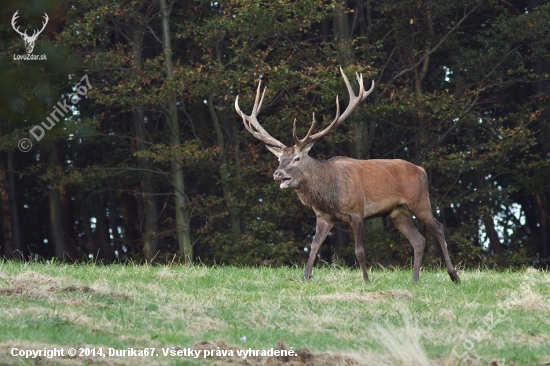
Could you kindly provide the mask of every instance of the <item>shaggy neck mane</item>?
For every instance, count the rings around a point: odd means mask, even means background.
[[[340,184],[337,171],[331,161],[319,161],[310,157],[302,170],[303,176],[299,186],[295,188],[299,197],[303,204],[316,207],[322,210],[331,210],[335,208],[337,204],[337,199],[340,189]]]

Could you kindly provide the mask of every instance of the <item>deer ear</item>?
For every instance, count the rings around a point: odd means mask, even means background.
[[[307,144],[302,148],[301,147],[301,151],[305,153],[306,154],[308,154],[309,150],[311,149],[314,144],[314,142],[311,142]]]
[[[281,157],[283,153],[283,149],[281,148],[276,147],[267,145],[265,145],[268,149],[269,150],[278,158],[280,158],[280,155]]]

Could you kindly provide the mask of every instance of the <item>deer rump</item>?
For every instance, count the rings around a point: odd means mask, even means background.
[[[351,226],[354,233],[356,258],[361,268],[364,280],[369,281],[364,250],[363,220],[379,216],[389,216],[400,231],[411,243],[414,249],[413,282],[418,281],[425,243],[425,239],[412,223],[411,216],[416,216],[436,237],[440,245],[450,278],[457,284],[460,280],[449,256],[442,225],[433,217],[428,190],[428,181],[424,169],[406,161],[398,159],[382,159],[360,160],[344,157],[336,157],[323,161],[316,160],[307,154],[315,142],[323,137],[345,120],[351,113],[374,89],[374,82],[368,91],[364,90],[362,75],[357,75],[360,94],[356,96],[345,74],[340,70],[349,94],[350,101],[345,111],[341,115],[338,97],[336,97],[336,117],[325,129],[312,135],[313,129],[316,123],[314,114],[312,124],[304,139],[299,139],[296,135],[296,120],[294,120],[293,132],[294,146],[288,147],[268,133],[257,120],[264,99],[265,89],[260,98],[260,83],[257,89],[254,106],[250,117],[239,109],[237,96],[235,103],[236,112],[242,117],[245,128],[256,138],[265,143],[266,147],[279,159],[279,165],[273,175],[275,180],[279,180],[281,189],[291,188],[295,189],[302,203],[312,207],[317,217],[316,229],[304,275],[305,281],[310,279],[314,262],[320,247],[335,222],[345,222]]]

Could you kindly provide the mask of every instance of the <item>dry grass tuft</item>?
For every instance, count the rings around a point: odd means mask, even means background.
[[[386,350],[386,359],[390,365],[411,366],[427,366],[431,365],[430,361],[420,342],[420,337],[422,332],[419,328],[412,326],[408,320],[405,320],[405,325],[401,328],[390,329],[377,326],[373,332],[373,337],[377,339]]]
[[[91,294],[94,296],[118,299],[130,299],[129,295],[123,293],[112,291],[107,292],[94,290],[93,288],[79,284],[74,284],[63,287],[61,285],[62,282],[68,282],[73,280],[57,277],[55,278],[32,271],[28,271],[14,276],[8,276],[0,275],[0,277],[9,285],[4,287],[0,287],[0,294],[8,297],[15,296],[37,298],[45,298],[54,299],[61,302],[66,302],[68,301],[58,299],[56,295],[74,293]],[[70,302],[73,300],[67,300]]]
[[[443,318],[451,319],[454,318],[454,314],[453,310],[449,309],[441,309],[440,313],[439,311],[439,316]]]
[[[539,274],[543,273],[543,271],[539,269],[537,269],[533,267],[529,267],[525,269],[525,272],[528,274]]]
[[[503,307],[507,309],[520,309],[532,311],[550,311],[550,305],[547,298],[546,300],[540,293],[534,291],[529,284],[518,291],[511,292],[510,294],[504,302]]]
[[[0,294],[7,296],[24,296],[40,298],[50,297],[52,293],[55,293],[59,287],[59,280],[33,271],[26,271],[26,272],[10,277],[2,276],[3,280],[8,283],[8,287],[4,287],[0,288]]]
[[[429,366],[431,363],[421,344],[421,338],[422,330],[410,324],[409,320],[405,320],[405,325],[400,328],[390,329],[377,326],[373,332],[373,336],[379,341],[386,350],[385,355],[385,362],[380,364],[396,365],[403,366]]]
[[[313,298],[322,301],[349,301],[372,302],[382,302],[388,299],[402,299],[409,300],[413,299],[413,294],[406,290],[387,290],[389,291],[384,291],[361,293],[340,293],[314,296]]]
[[[154,274],[153,275],[154,278],[165,279],[171,279],[176,277],[176,275],[174,271],[169,267],[165,266],[159,271]]]
[[[95,291],[91,288],[87,286],[81,286],[71,285],[66,287],[61,290],[62,292],[66,292],[71,293],[71,292],[84,293],[93,292]]]

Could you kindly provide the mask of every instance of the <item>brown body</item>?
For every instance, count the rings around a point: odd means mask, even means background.
[[[350,223],[350,217],[358,216],[362,219],[391,215],[395,211],[411,213],[411,198],[423,198],[427,182],[425,173],[423,169],[415,165],[402,160],[358,160],[345,157],[335,157],[325,161],[318,161],[312,158],[304,172],[308,178],[303,180],[295,189],[303,204],[311,206],[318,215],[328,221]]]
[[[364,100],[372,90],[365,92],[362,83],[362,77],[358,77],[360,88],[359,96],[355,96],[347,79],[342,72],[350,95],[350,104],[341,116],[337,98],[337,116],[331,124],[321,132],[311,135],[314,123],[304,139],[298,140],[294,129],[295,147],[288,147],[269,135],[257,121],[256,116],[260,110],[263,99],[259,100],[259,86],[254,108],[251,116],[244,115],[238,106],[238,98],[236,102],[237,112],[242,116],[246,128],[256,137],[266,143],[267,148],[279,158],[279,166],[274,173],[274,179],[282,181],[279,186],[283,189],[291,187],[295,189],[302,203],[312,207],[317,217],[316,230],[304,276],[305,281],[310,279],[313,265],[320,247],[330,230],[337,221],[349,224],[354,232],[356,258],[362,270],[364,280],[368,281],[364,248],[363,220],[380,216],[389,216],[400,231],[411,243],[414,249],[413,280],[418,282],[425,240],[412,223],[411,216],[416,216],[436,237],[441,247],[448,272],[453,282],[459,282],[459,278],[449,256],[442,225],[434,219],[429,198],[427,176],[424,169],[406,161],[398,159],[392,160],[379,159],[359,160],[346,157],[334,157],[325,161],[319,161],[310,157],[308,153],[314,142],[325,135],[346,118],[360,101]]]

